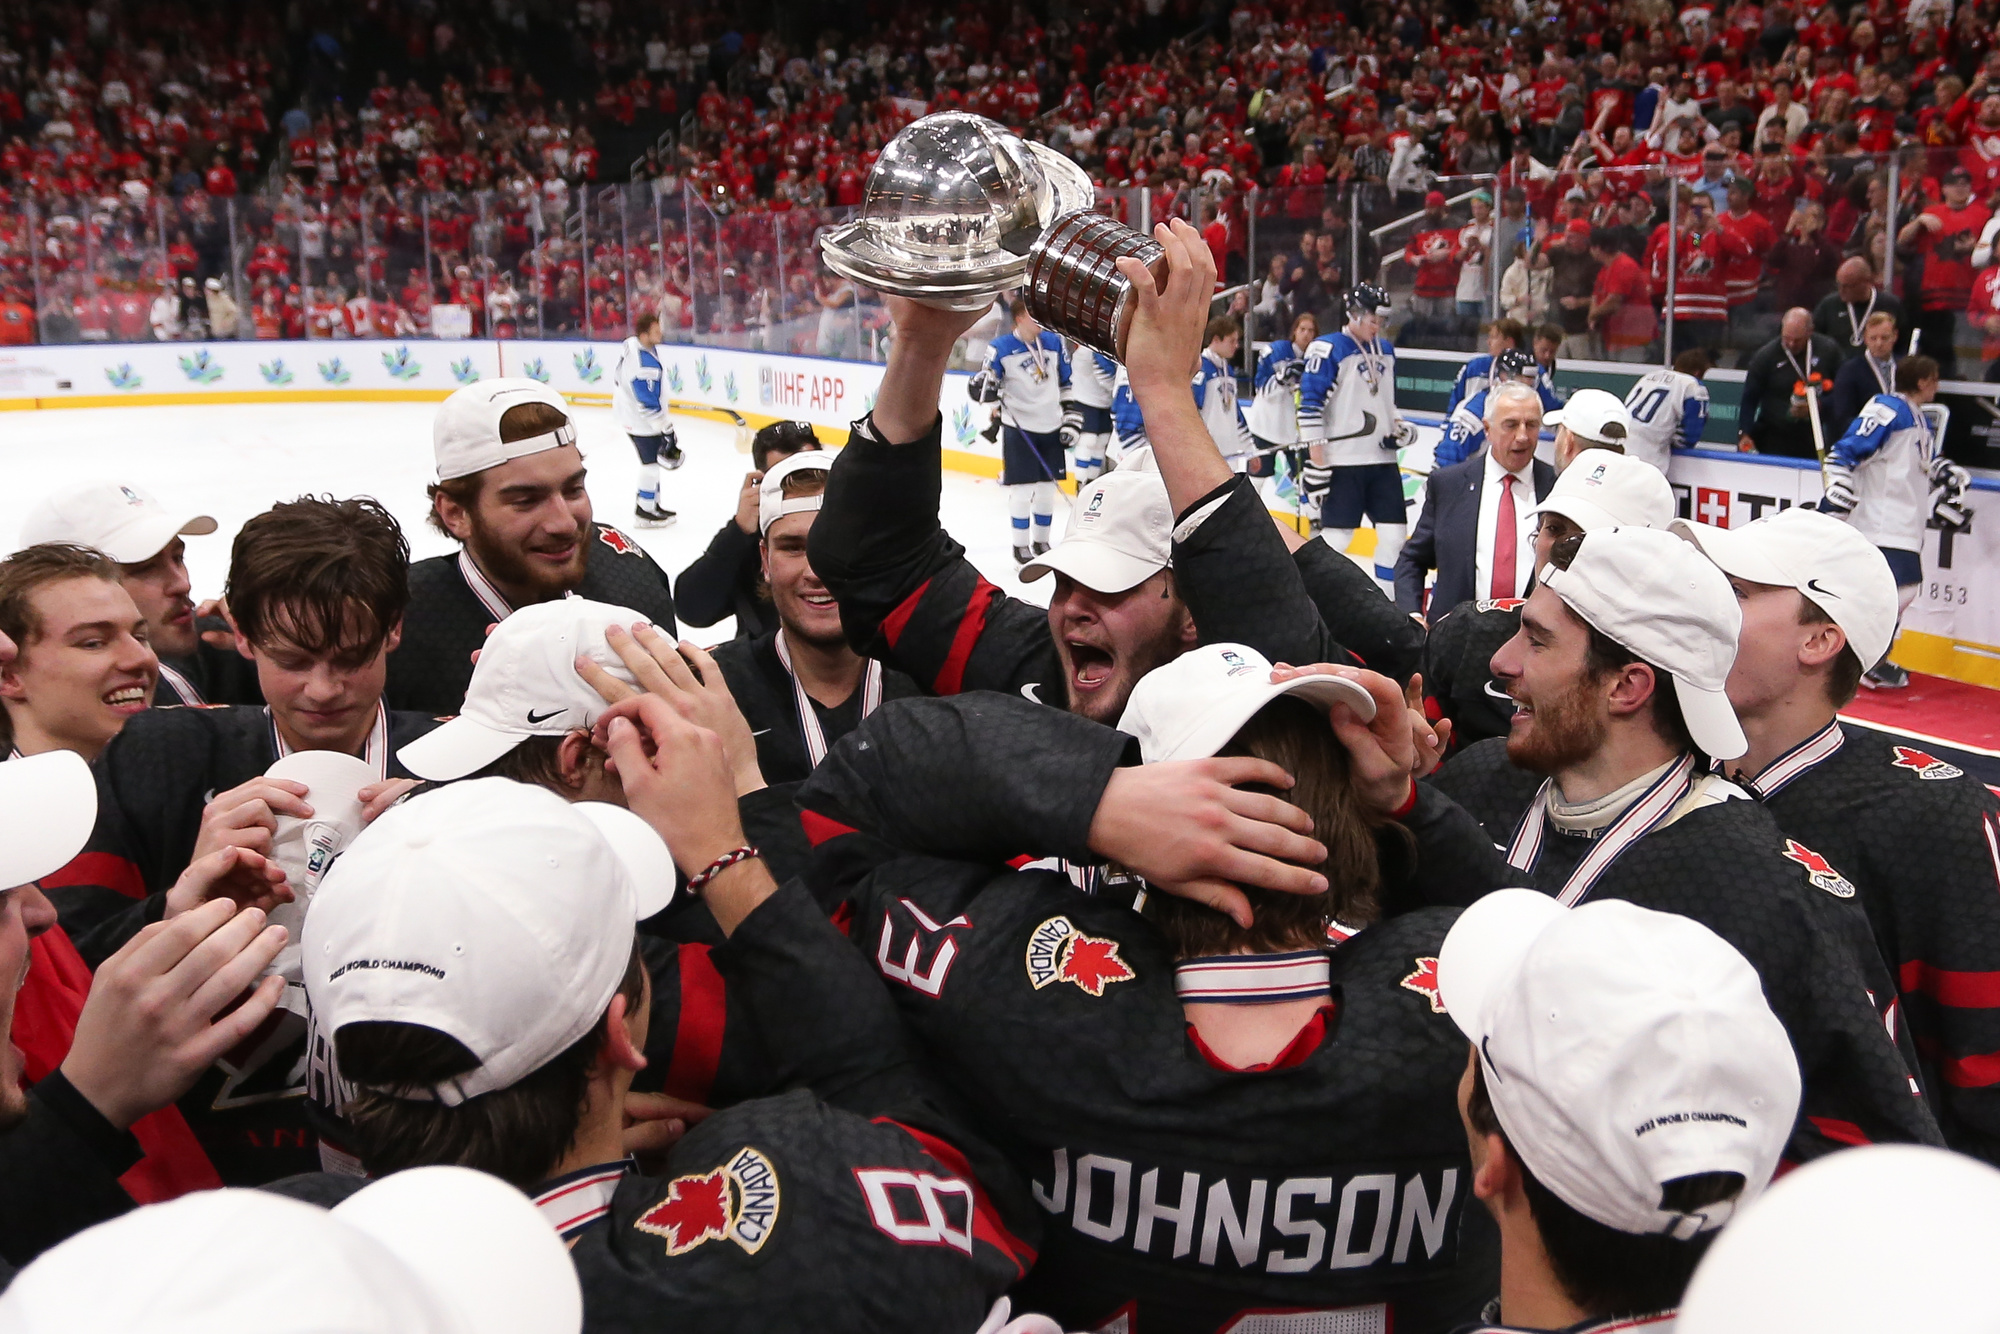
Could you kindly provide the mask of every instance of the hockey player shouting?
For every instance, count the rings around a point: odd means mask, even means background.
[[[1000,404],[1003,458],[1001,482],[1008,501],[1014,559],[1019,566],[1050,549],[1057,483],[1065,478],[1064,436],[1074,438],[1080,426],[1080,415],[1070,403],[1071,367],[1069,356],[1060,336],[1039,326],[1022,302],[1015,310],[1012,331],[992,341],[982,368],[967,385],[972,400]]]

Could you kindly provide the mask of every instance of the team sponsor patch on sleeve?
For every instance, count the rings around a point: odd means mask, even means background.
[[[1437,976],[1438,960],[1434,955],[1415,958],[1416,970],[1401,979],[1399,985],[1426,998],[1433,1013],[1442,1014],[1447,1012],[1441,998]]]
[[[1092,997],[1102,997],[1108,984],[1135,979],[1136,973],[1120,955],[1117,941],[1085,935],[1065,916],[1055,916],[1044,921],[1031,932],[1025,955],[1027,975],[1034,989],[1040,990],[1057,981],[1071,982]]]
[[[1895,744],[1893,766],[1914,770],[1922,780],[1941,780],[1961,777],[1964,771],[1960,768],[1915,748]]]
[[[1787,838],[1782,855],[1805,868],[1809,882],[1815,887],[1838,898],[1845,899],[1854,897],[1857,888],[1842,875],[1821,855],[1793,839]]]
[[[666,1196],[634,1222],[635,1229],[665,1238],[667,1256],[680,1256],[711,1240],[731,1240],[747,1254],[756,1254],[768,1240],[780,1210],[780,1184],[771,1160],[753,1147],[744,1146],[723,1165],[703,1174],[682,1176],[669,1181]]]

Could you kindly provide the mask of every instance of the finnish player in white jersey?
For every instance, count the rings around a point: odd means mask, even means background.
[[[1906,611],[1921,586],[1923,533],[1934,512],[1949,526],[1960,526],[1966,517],[1960,501],[1971,479],[1965,469],[1945,458],[1932,419],[1923,409],[1934,401],[1940,379],[1938,363],[1926,356],[1912,355],[1897,363],[1893,393],[1876,394],[1828,451],[1823,468],[1825,491],[1819,509],[1841,516],[1884,553],[1898,586],[1899,612]],[[1895,689],[1908,683],[1907,672],[1885,658],[1864,676],[1864,684]]]
[[[1116,368],[1111,414],[1113,425],[1113,438],[1106,454],[1106,471],[1122,465],[1127,456],[1150,449],[1142,413],[1131,390],[1128,373],[1120,363]]]
[[[1003,457],[1001,483],[1008,500],[1013,551],[1018,566],[1049,550],[1057,485],[1066,475],[1064,436],[1075,436],[1079,419],[1070,405],[1071,364],[1061,336],[1040,327],[1022,304],[1014,312],[1013,330],[990,343],[982,369],[972,377],[967,390],[974,401],[1000,404]]]
[[[1196,405],[1217,448],[1234,471],[1240,471],[1255,448],[1239,398],[1234,366],[1241,342],[1241,322],[1225,314],[1211,319],[1206,329],[1205,347],[1198,360],[1191,385]]]
[[[1286,338],[1270,342],[1257,364],[1253,378],[1253,398],[1246,417],[1258,454],[1244,470],[1250,475],[1262,478],[1259,487],[1268,487],[1277,472],[1277,455],[1282,449],[1296,487],[1302,462],[1301,450],[1289,447],[1298,445],[1298,389],[1304,366],[1304,353],[1317,334],[1317,318],[1309,311],[1296,317]]]
[[[1692,349],[1678,354],[1671,369],[1658,369],[1640,377],[1623,401],[1634,426],[1626,441],[1626,453],[1648,462],[1670,477],[1672,449],[1698,447],[1704,433],[1710,406],[1709,394],[1703,378],[1712,363],[1706,350]]]
[[[657,316],[646,312],[635,319],[634,335],[624,340],[612,371],[614,419],[631,440],[640,460],[634,519],[639,527],[661,527],[673,523],[676,515],[659,503],[659,482],[662,460],[667,469],[679,468],[682,460],[675,429],[667,414],[663,397],[663,371],[655,350],[663,338]]]
[[[1115,388],[1120,368],[1114,358],[1077,344],[1071,351],[1071,380],[1072,400],[1078,425],[1072,453],[1073,465],[1079,486],[1089,482],[1102,472],[1113,428],[1112,409]]]
[[[1391,306],[1382,289],[1364,282],[1348,295],[1346,329],[1317,339],[1308,347],[1300,386],[1299,433],[1313,460],[1306,470],[1308,490],[1326,489],[1321,518],[1323,536],[1338,549],[1345,549],[1365,515],[1378,532],[1374,560],[1377,579],[1393,581],[1396,558],[1407,535],[1407,512],[1396,450],[1413,433],[1399,417],[1394,400],[1395,361],[1393,344],[1379,332]]]

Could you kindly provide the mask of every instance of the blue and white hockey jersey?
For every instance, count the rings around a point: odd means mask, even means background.
[[[613,397],[614,419],[621,430],[630,436],[645,437],[664,435],[669,428],[662,398],[663,375],[660,361],[654,351],[643,347],[636,336],[625,338],[613,370]]]
[[[1079,407],[1110,408],[1120,367],[1114,359],[1098,351],[1078,346],[1071,359],[1071,376],[1072,398]]]
[[[1396,462],[1396,427],[1399,421],[1394,400],[1395,361],[1393,346],[1388,338],[1376,338],[1363,345],[1343,330],[1315,340],[1307,349],[1300,387],[1299,430],[1301,441],[1309,445],[1325,444],[1320,459],[1327,466],[1355,466]]]
[[[1233,368],[1205,349],[1198,359],[1192,383],[1192,390],[1196,406],[1219,452],[1226,458],[1247,454],[1255,448],[1240,402]]]
[[[1277,340],[1270,344],[1256,366],[1253,381],[1253,401],[1247,415],[1249,428],[1256,438],[1270,444],[1295,444],[1299,438],[1297,415],[1298,388],[1304,367],[1303,355],[1289,340]]]
[[[1061,337],[1052,330],[1040,330],[1032,344],[1023,341],[1016,333],[1005,333],[991,343],[981,370],[973,377],[967,389],[975,401],[1000,403],[1002,423],[1036,434],[1057,432],[1063,424],[1063,400],[1071,384],[1071,364]]]
[[[1700,379],[1669,369],[1657,369],[1639,378],[1627,396],[1624,403],[1633,423],[1633,434],[1626,442],[1626,453],[1654,465],[1664,474],[1668,472],[1672,449],[1697,447],[1705,431],[1710,402],[1707,387]]]
[[[1850,474],[1856,502],[1848,522],[1878,547],[1920,552],[1930,507],[1928,469],[1937,447],[1929,424],[1916,407],[1900,394],[1878,394],[1869,401],[1842,437],[1829,448],[1827,470],[1830,478],[1841,470]]]
[[[1448,416],[1467,400],[1490,387],[1494,357],[1490,354],[1480,354],[1466,362],[1455,380],[1445,411]],[[1536,387],[1541,396],[1545,412],[1553,411],[1563,403],[1555,390],[1551,371],[1546,367],[1539,367]]]
[[[1144,420],[1131,390],[1126,369],[1121,363],[1116,370],[1112,408],[1113,429],[1120,450],[1124,451],[1149,445]]]

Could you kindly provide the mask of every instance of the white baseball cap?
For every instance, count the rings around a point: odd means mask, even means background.
[[[1793,506],[1732,530],[1676,519],[1670,527],[1696,544],[1723,572],[1754,583],[1794,588],[1817,605],[1842,629],[1864,667],[1871,667],[1888,653],[1894,637],[1899,608],[1895,578],[1880,550],[1850,524],[1808,506]]]
[[[1595,1221],[1625,1233],[1690,1237],[1720,1226],[1770,1181],[1795,1123],[1802,1084],[1790,1040],[1766,1001],[1758,973],[1734,947],[1693,919],[1606,898],[1571,909],[1535,889],[1501,889],[1476,900],[1449,929],[1438,958],[1439,995],[1450,1016],[1477,1049],[1495,1114],[1519,1158],[1559,1199]],[[1682,1177],[1728,1171],[1745,1178],[1741,1195],[1685,1214],[1662,1207],[1662,1187]]]
[[[261,1190],[220,1188],[141,1208],[89,1229],[46,1252],[19,1275],[0,1300],[0,1327],[26,1334],[185,1334],[383,1334],[576,1334],[582,1324],[582,1295],[574,1264],[559,1237],[524,1194],[495,1177],[463,1167],[433,1166],[404,1170],[365,1187],[331,1210]]]
[[[517,1082],[580,1040],[604,1013],[628,968],[636,922],[665,908],[675,889],[675,870],[663,841],[638,815],[607,803],[570,803],[541,787],[491,777],[452,784],[387,811],[354,841],[321,882],[302,934],[305,983],[319,1031],[335,1035],[350,1022],[391,1021],[433,1027],[465,1045],[481,1065],[435,1088],[383,1091],[452,1105]]]
[[[2000,1286],[1993,1281],[1993,1257],[2000,1252],[2000,1170],[1944,1149],[1912,1145],[1870,1145],[1828,1155],[1789,1173],[1716,1240],[1687,1287],[1676,1328],[1684,1334],[1762,1334],[1774,1330],[1809,1330],[1816,1334],[1873,1334],[1895,1330],[2000,1331]]]
[[[477,473],[513,459],[576,443],[578,435],[567,404],[560,394],[536,379],[503,377],[469,384],[451,393],[439,407],[433,426],[434,449],[438,480],[445,481]],[[501,440],[500,420],[508,410],[529,403],[541,403],[559,410],[566,420],[558,429],[504,444]]]
[[[28,884],[61,869],[84,848],[94,826],[98,807],[96,786],[89,764],[73,751],[57,750],[0,763],[0,843],[0,891]]]
[[[1023,582],[1033,582],[1052,572],[1063,574],[1096,593],[1113,594],[1128,590],[1170,565],[1174,517],[1164,482],[1156,471],[1122,468],[1097,478],[1078,491],[1062,541],[1020,571]]]
[[[1361,684],[1344,676],[1316,674],[1273,683],[1271,663],[1254,649],[1238,644],[1211,644],[1196,648],[1146,674],[1133,688],[1117,729],[1139,739],[1143,763],[1213,757],[1263,706],[1283,695],[1296,694],[1325,712],[1337,703],[1348,705],[1363,723],[1374,720],[1375,700]]]
[[[1567,571],[1548,563],[1539,580],[1588,623],[1648,663],[1669,673],[1692,740],[1709,756],[1726,760],[1742,756],[1749,746],[1725,692],[1741,626],[1741,610],[1724,575],[1692,545],[1664,530],[1621,526],[1586,535]]]
[[[177,536],[213,534],[219,526],[213,517],[166,505],[144,487],[109,479],[71,485],[48,495],[30,512],[21,529],[20,544],[24,547],[59,541],[99,549],[118,564],[140,564],[153,558]]]
[[[565,598],[519,608],[497,624],[483,644],[460,714],[399,750],[398,758],[414,775],[436,781],[457,780],[484,768],[532,736],[561,736],[574,729],[592,726],[609,706],[575,668],[576,657],[589,657],[620,681],[636,687],[636,679],[608,644],[605,631],[613,625],[628,628],[649,618],[631,609],[581,598]]]
[[[1633,434],[1633,423],[1621,400],[1607,391],[1587,388],[1575,391],[1565,403],[1544,417],[1543,424],[1547,427],[1567,426],[1573,435],[1602,444],[1624,446]]]
[[[823,507],[824,493],[787,498],[783,493],[783,480],[795,473],[811,469],[826,471],[832,467],[832,458],[827,452],[816,449],[807,449],[792,454],[773,465],[765,473],[759,487],[759,533],[764,534],[780,518],[790,514],[817,511]]]
[[[266,772],[266,776],[300,783],[309,789],[303,798],[315,812],[307,819],[283,813],[275,814],[269,857],[284,870],[295,899],[270,909],[269,922],[286,927],[289,939],[264,972],[281,975],[292,985],[301,983],[301,929],[311,900],[327,870],[364,827],[358,791],[378,779],[374,767],[355,756],[336,751],[307,750],[281,757]]]
[[[1556,479],[1547,497],[1529,512],[1531,516],[1555,512],[1572,520],[1585,532],[1620,526],[1664,528],[1674,519],[1676,508],[1671,486],[1657,467],[1637,458],[1604,450],[1583,451]]]

